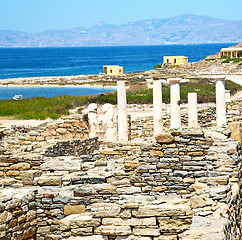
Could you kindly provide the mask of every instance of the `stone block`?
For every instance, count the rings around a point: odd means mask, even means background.
[[[144,237],[131,235],[129,236],[119,236],[114,239],[117,240],[152,240],[152,238],[150,237]]]
[[[134,235],[143,236],[159,236],[160,234],[160,230],[155,228],[135,228],[133,229],[133,233]]]
[[[90,236],[83,236],[82,235],[81,240],[108,240],[108,237],[107,236],[97,235],[94,235]],[[78,237],[73,237],[73,236],[67,239],[70,240],[80,240],[80,239],[79,235]]]
[[[112,226],[110,225],[117,226],[151,226],[156,226],[156,218],[152,217],[150,218],[132,218],[128,219],[116,218],[103,218],[102,221],[102,225],[107,225]]]
[[[36,231],[36,227],[30,227],[26,229],[25,229],[22,235],[22,239],[28,239],[34,236],[34,235]]]
[[[131,227],[127,226],[99,226],[101,227],[97,227],[94,231],[95,234],[110,235],[116,235],[123,236],[127,236],[131,234]]]
[[[164,217],[158,217],[159,229],[160,227],[161,232],[167,232],[171,233],[173,232],[180,233],[188,229],[190,226],[192,222],[192,216],[186,216],[182,218]]]
[[[71,229],[71,235],[76,236],[88,236],[93,235],[93,227],[82,227]]]
[[[16,163],[18,164],[14,164],[10,166],[11,171],[12,170],[25,171],[30,169],[30,164],[28,163]]]
[[[231,136],[230,136],[233,140],[240,141],[238,142],[242,143],[242,123],[240,122],[234,122],[230,124],[229,123],[229,127],[231,130]]]
[[[73,171],[77,170],[77,171],[81,169],[81,160],[74,160],[66,158],[65,159],[61,161],[61,160],[52,159],[44,163],[40,166],[41,170],[45,170],[62,171]]]
[[[85,206],[86,205],[65,205],[64,208],[64,215],[79,214],[84,213],[86,211]]]
[[[22,183],[25,185],[33,185],[34,183],[34,172],[29,171],[27,172],[23,172],[21,173]]]
[[[60,186],[61,184],[61,177],[53,176],[41,176],[38,181],[38,184],[42,186]]]
[[[15,177],[20,175],[20,172],[18,171],[12,170],[10,170],[6,172],[6,176],[11,177]]]
[[[153,191],[156,192],[162,192],[168,189],[167,188],[166,186],[155,186],[157,187],[153,187]]]
[[[161,144],[167,144],[172,143],[174,142],[174,138],[171,134],[167,133],[162,133],[164,134],[160,134],[156,136],[156,141]]]
[[[153,238],[155,239],[153,240],[177,240],[178,238],[178,236],[176,235],[162,235],[158,237]]]
[[[57,128],[56,131],[58,133],[62,135],[62,134],[66,134],[67,133],[67,129],[65,128]]]
[[[62,238],[62,236],[60,235],[47,235],[46,237],[45,235],[45,240],[61,240]]]
[[[0,216],[0,225],[8,222],[13,219],[13,217],[11,213],[6,211],[5,211],[1,213]]]
[[[36,218],[36,211],[35,210],[31,210],[27,212],[26,217],[26,221],[30,221]]]
[[[148,205],[139,207],[139,209],[137,210],[132,211],[132,214],[136,217],[145,217],[164,216],[181,216],[190,215],[191,213],[189,206],[185,205],[174,205],[168,204],[164,203],[166,204],[154,205]]]
[[[91,207],[91,211],[94,217],[103,217],[101,218],[110,217],[117,217],[119,214],[121,210],[120,206],[116,205],[118,204],[104,203],[96,203],[98,204],[93,204]]]

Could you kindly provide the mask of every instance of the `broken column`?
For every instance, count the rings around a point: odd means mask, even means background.
[[[89,131],[89,137],[92,138],[97,136],[98,127],[97,110],[97,104],[93,103],[91,104],[89,104],[88,109],[88,115]]]
[[[159,80],[153,82],[153,115],[154,137],[155,137],[163,132],[163,126],[162,109],[162,85],[161,80]]]
[[[194,93],[188,93],[188,127],[191,128],[198,128],[198,123],[197,106],[197,93],[193,92]]]
[[[168,79],[170,83],[170,96],[171,112],[170,127],[173,128],[180,128],[181,126],[181,122],[180,105],[180,86],[179,84],[181,79],[179,78],[171,78],[169,79]]]
[[[226,104],[225,87],[225,79],[223,78],[221,79],[216,79],[216,114],[217,126],[225,126],[226,124]]]
[[[113,105],[107,103],[102,106],[102,109],[101,109],[104,115],[103,114],[102,124],[102,128],[105,133],[105,140],[109,142],[113,142],[117,141],[117,133],[116,128],[114,125],[114,110]]]
[[[125,81],[117,81],[117,94],[118,112],[118,140],[121,141],[128,141],[128,130],[127,113],[127,109],[126,92]]]

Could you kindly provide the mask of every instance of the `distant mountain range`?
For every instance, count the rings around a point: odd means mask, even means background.
[[[242,42],[242,20],[238,21],[210,18],[212,17],[200,16],[189,14],[180,16],[161,19],[152,19],[140,21],[136,21],[121,25],[113,25],[100,22],[96,23],[92,28],[77,28],[65,30],[51,30],[42,32],[32,33],[21,32],[10,30],[0,30],[0,47],[10,48],[11,47],[64,47],[87,46],[114,46],[137,45],[154,45],[177,44],[221,43]]]

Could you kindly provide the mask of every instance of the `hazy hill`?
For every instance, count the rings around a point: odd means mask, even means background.
[[[59,47],[82,46],[103,46],[136,45],[151,45],[174,44],[218,43],[233,42],[242,42],[242,21],[236,21],[211,18],[211,17],[188,14],[176,17],[161,19],[153,19],[131,22],[121,25],[113,25],[100,22],[96,23],[92,28],[77,28],[65,30],[52,30],[35,33],[28,33],[9,30],[4,30],[0,31],[0,47]]]

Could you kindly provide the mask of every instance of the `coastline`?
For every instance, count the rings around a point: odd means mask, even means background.
[[[36,88],[40,87],[47,88],[55,87],[66,88],[98,88],[113,89],[117,89],[117,86],[112,85],[104,86],[96,84],[92,84],[76,85],[71,84],[73,85],[68,84],[64,85],[52,84],[43,84],[45,85],[37,84],[38,85],[32,84],[24,84],[18,85],[14,84],[2,85],[4,84],[0,85],[0,88],[32,88],[36,87]]]

